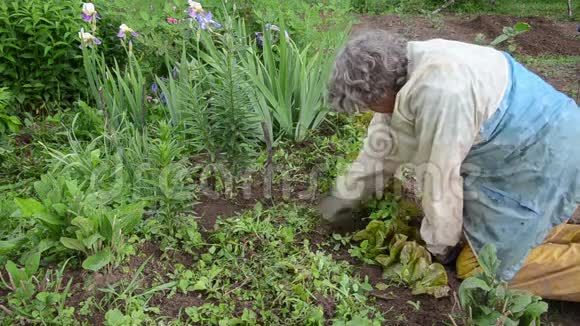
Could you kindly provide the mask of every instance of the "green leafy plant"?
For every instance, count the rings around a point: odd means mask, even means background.
[[[5,86],[13,93],[16,108],[30,112],[43,113],[70,103],[74,100],[76,94],[82,89],[83,83],[80,78],[81,62],[78,56],[79,52],[78,48],[79,12],[74,2],[54,0],[47,1],[41,0],[32,0],[28,1],[3,1],[0,5],[0,78]]]
[[[149,315],[161,313],[159,307],[149,307],[148,304],[154,294],[168,290],[176,286],[176,282],[169,282],[153,286],[150,288],[143,289],[141,284],[143,275],[143,270],[149,262],[151,257],[144,261],[135,272],[132,278],[128,280],[122,280],[105,288],[98,289],[105,294],[100,301],[100,306],[109,308],[105,315],[105,325],[111,326],[132,325],[148,324],[153,323],[154,319]]]
[[[330,69],[330,63],[319,53],[309,54],[309,45],[300,50],[292,40],[286,37],[285,33],[280,33],[280,39],[277,44],[273,44],[272,32],[265,29],[262,53],[252,48],[244,58],[244,64],[257,92],[256,101],[262,121],[266,123],[272,141],[279,138],[284,137],[298,141],[304,140],[307,136],[309,131],[318,127],[324,119],[327,111],[324,105],[324,95],[325,85]],[[284,25],[280,28],[284,31]]]
[[[372,220],[366,228],[353,236],[353,241],[361,241],[360,247],[350,251],[353,256],[358,257],[369,263],[377,264],[383,267],[385,278],[402,282],[412,287],[413,294],[429,294],[438,297],[446,296],[449,290],[447,275],[443,266],[437,263],[432,263],[431,256],[426,249],[415,241],[407,241],[407,236],[399,233],[396,224],[377,220]]]
[[[514,52],[516,48],[514,41],[515,37],[530,30],[531,28],[529,24],[521,22],[517,22],[513,27],[504,27],[502,34],[496,37],[490,44],[490,46],[497,46],[501,44],[506,41],[509,43],[508,48],[510,52]]]
[[[108,66],[105,60],[104,54],[98,52],[97,48],[91,48],[84,46],[82,50],[84,70],[87,77],[90,93],[99,110],[103,113],[107,127],[113,129],[119,129],[123,127],[123,123],[127,120],[132,123],[140,129],[144,128],[146,121],[146,110],[145,79],[140,64],[133,54],[131,47],[127,50],[127,65],[123,68],[115,61],[112,69]]]
[[[247,24],[250,32],[261,31],[266,24],[271,24],[283,20],[292,38],[301,49],[310,44],[310,50],[314,52],[319,51],[326,53],[330,51],[334,51],[338,43],[348,32],[354,20],[351,11],[350,1],[334,0],[315,1],[311,0],[290,1],[278,0],[230,0],[226,1],[220,0],[206,0],[201,2],[206,7],[217,13],[224,15],[230,14],[242,18]]]
[[[63,176],[56,178],[50,175],[46,175],[34,184],[35,191],[40,201],[34,198],[14,198],[19,209],[13,215],[23,218],[31,218],[43,227],[39,231],[44,239],[53,241],[52,246],[57,247],[62,247],[82,252],[86,258],[81,265],[86,269],[96,271],[106,266],[112,262],[118,262],[123,256],[128,254],[131,248],[124,240],[124,236],[135,228],[140,221],[144,211],[144,202],[112,207],[103,203],[98,192],[84,192],[83,186],[74,179],[70,179]],[[100,154],[96,151],[92,151],[94,161],[98,160]]]
[[[21,120],[16,116],[7,114],[7,109],[11,103],[13,99],[12,95],[6,87],[0,87],[0,136],[1,136],[8,132],[17,132],[22,124]]]
[[[208,87],[210,91],[208,95],[210,108],[209,116],[216,146],[223,154],[225,160],[235,173],[240,169],[247,165],[247,161],[253,156],[254,147],[258,139],[258,120],[253,108],[251,86],[238,59],[247,49],[246,44],[238,39],[237,33],[245,28],[242,23],[236,24],[229,16],[224,23],[224,31],[215,38],[205,31],[199,31],[200,45],[204,48],[198,52],[200,62],[206,65]]]
[[[542,301],[541,298],[528,292],[508,289],[507,283],[496,280],[497,270],[501,262],[497,259],[495,245],[487,244],[479,253],[477,258],[482,270],[479,274],[465,279],[460,286],[458,293],[460,303],[465,315],[465,325],[484,325],[540,325],[540,316],[548,310],[548,304]]]
[[[347,263],[335,260],[329,255],[320,250],[314,251],[305,236],[316,228],[312,209],[295,205],[281,205],[266,209],[258,203],[254,208],[232,218],[218,220],[215,231],[210,234],[206,250],[197,264],[190,266],[178,266],[170,276],[171,280],[177,282],[177,286],[168,297],[180,293],[193,293],[213,300],[200,306],[185,308],[188,323],[211,324],[223,321],[254,323],[255,318],[259,316],[260,323],[273,324],[321,325],[327,322],[340,325],[362,319],[369,322],[361,325],[378,325],[383,320],[376,309],[368,306],[368,294],[372,289],[368,281],[355,276]],[[322,296],[335,307],[330,316],[326,315],[319,300]],[[251,303],[246,312],[236,310],[240,303]]]
[[[63,288],[63,279],[64,270],[67,265],[68,261],[64,262],[59,270],[47,270],[43,273],[39,273],[39,255],[28,260],[25,267],[21,268],[12,261],[8,261],[5,266],[8,279],[4,279],[0,272],[0,279],[4,288],[10,292],[6,295],[7,307],[2,306],[4,312],[10,313],[4,318],[3,322],[10,324],[39,322],[40,323],[69,324],[74,322],[74,307],[65,307],[66,300],[69,294],[69,290],[73,280],[71,277]]]
[[[257,142],[261,134],[258,117],[254,111],[252,100],[253,91],[241,64],[239,58],[247,49],[246,40],[239,35],[244,35],[244,24],[227,17],[223,23],[224,27],[219,33],[201,30],[195,31],[196,38],[194,55],[190,56],[184,49],[180,60],[172,64],[167,64],[168,70],[172,72],[167,79],[157,77],[155,87],[159,87],[162,99],[166,106],[172,125],[182,130],[187,135],[188,141],[195,151],[207,156],[211,164],[225,163],[227,169],[234,174],[246,167],[254,156]],[[213,171],[217,175],[220,171]]]

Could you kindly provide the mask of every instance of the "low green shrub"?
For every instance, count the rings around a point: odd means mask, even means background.
[[[78,47],[78,34],[80,23],[79,10],[73,1],[51,0],[30,0],[26,1],[1,1],[0,6],[0,79],[3,83],[13,94],[16,108],[20,110],[35,113],[46,113],[69,104],[77,97],[78,92],[83,86],[80,72],[82,64]]]
[[[548,304],[529,292],[509,289],[507,283],[498,281],[496,276],[500,262],[497,258],[495,245],[487,244],[479,253],[477,258],[483,272],[464,280],[460,286],[458,293],[459,301],[465,315],[463,322],[464,325],[490,326],[497,325],[540,325],[540,316],[548,310]]]

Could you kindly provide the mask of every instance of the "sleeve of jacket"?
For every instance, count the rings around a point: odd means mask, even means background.
[[[389,116],[382,114],[375,114],[369,126],[367,136],[364,142],[363,148],[355,161],[351,164],[346,173],[337,178],[332,194],[336,198],[340,199],[344,206],[354,207],[375,193],[381,193],[384,189],[385,183],[395,172],[400,164],[399,160],[396,157],[396,151],[393,132],[389,125]]]
[[[429,251],[436,255],[444,255],[461,240],[463,221],[463,180],[460,174],[461,165],[472,146],[478,131],[475,122],[475,106],[478,101],[477,95],[468,81],[469,72],[460,66],[444,65],[431,70],[420,78],[409,94],[409,108],[415,113],[415,130],[418,146],[414,161],[417,165],[417,178],[422,191],[422,206],[425,214],[420,231]]]

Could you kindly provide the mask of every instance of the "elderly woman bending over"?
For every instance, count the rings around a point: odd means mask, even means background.
[[[505,53],[487,47],[440,39],[418,42],[408,41],[398,35],[383,31],[367,31],[349,41],[336,58],[329,91],[330,99],[335,110],[350,113],[363,109],[375,111],[362,152],[344,176],[339,177],[331,195],[321,202],[323,218],[331,222],[341,222],[352,218],[352,210],[371,195],[384,189],[385,183],[402,164],[414,164],[422,194],[423,217],[420,233],[430,252],[446,262],[452,249],[463,239],[468,243],[459,254],[457,264],[459,277],[469,276],[473,271],[465,268],[486,243],[496,245],[501,263],[498,276],[515,288],[526,289],[546,298],[580,301],[580,226],[564,224],[573,213],[580,198],[579,180],[580,152],[580,112],[574,100],[559,92]]]

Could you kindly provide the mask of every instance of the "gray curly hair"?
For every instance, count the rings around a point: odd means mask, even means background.
[[[387,95],[394,95],[400,90],[407,80],[407,40],[400,35],[382,30],[369,30],[362,33],[350,40],[338,54],[335,60],[333,70],[329,84],[329,101],[336,112],[353,112],[366,107],[381,100]]]

